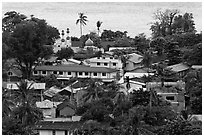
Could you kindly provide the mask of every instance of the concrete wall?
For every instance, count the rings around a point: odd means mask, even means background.
[[[56,135],[65,135],[65,131],[60,131],[56,130]]]
[[[132,70],[136,68],[141,67],[141,65],[142,64],[138,63],[137,64],[130,61],[127,61],[126,65],[125,70]]]
[[[39,130],[39,135],[52,135],[52,130]]]

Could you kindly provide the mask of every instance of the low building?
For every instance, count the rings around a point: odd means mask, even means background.
[[[36,126],[35,130],[37,130],[40,136],[41,135],[72,135],[75,129],[81,127],[81,126],[83,123],[78,121],[72,122],[74,121],[66,121],[63,117],[63,119],[55,121],[41,121],[36,124]]]
[[[82,63],[83,62],[75,59],[70,58],[72,59],[63,59],[61,62],[62,65],[81,65]]]
[[[162,88],[162,82],[150,82],[146,84],[147,91],[153,90],[156,91],[157,95],[161,96],[164,100],[166,100],[170,102],[172,106],[175,111],[176,112],[180,112],[185,109],[185,100],[184,96],[185,90],[185,82],[181,82],[182,81],[178,82],[164,82]]]
[[[10,68],[7,72],[8,79],[6,80],[9,81],[18,81],[22,78],[22,74],[21,70],[20,70],[16,68]]]
[[[125,70],[127,71],[131,71],[137,68],[139,68],[143,65],[141,65],[142,57],[144,57],[140,55],[135,53],[131,53],[133,54],[128,54],[129,58],[126,62]]]
[[[40,76],[38,75],[46,76],[52,74],[56,75],[58,79],[69,79],[74,77],[81,78],[92,78],[101,79],[106,82],[106,81],[109,82],[113,81],[116,79],[116,75],[118,70],[109,68],[101,67],[92,67],[81,65],[60,65],[56,66],[37,66],[33,72],[33,76]]]
[[[121,82],[120,85],[120,90],[118,91],[122,92],[127,95],[128,94],[134,92],[134,90],[138,90],[141,89],[145,90],[145,88],[144,88],[146,84],[144,83],[135,81],[129,80],[129,82],[125,81]]]
[[[58,105],[57,106],[56,113],[56,117],[71,117],[75,114],[76,108],[76,106],[69,102],[65,100],[64,102]]]
[[[188,72],[190,68],[189,66],[183,63],[181,63],[173,65],[166,67],[172,70],[171,71],[175,72],[176,73],[181,77],[184,77]]]
[[[118,58],[112,56],[108,57],[102,56],[103,57],[98,57],[87,59],[86,63],[87,61],[91,67],[105,67],[115,69],[121,70],[122,68],[122,61]]]
[[[41,102],[36,102],[36,107],[40,108],[42,110],[44,118],[55,118],[56,116],[56,111],[57,105],[61,104],[63,102],[52,102],[49,100],[45,100]]]

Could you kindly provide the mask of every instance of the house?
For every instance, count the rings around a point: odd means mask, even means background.
[[[138,78],[142,78],[141,77],[150,75],[154,75],[153,70],[149,70],[148,68],[140,67],[138,68],[136,68],[131,71],[125,73],[124,76],[125,77],[129,76],[127,77],[132,78],[136,78],[134,77]]]
[[[45,83],[37,83],[30,81],[27,82],[27,88],[28,86],[31,90],[33,88],[35,90],[44,90],[45,88]],[[19,89],[18,85],[20,85],[20,82],[7,82],[6,85],[7,85],[7,89],[18,90]]]
[[[125,70],[127,71],[131,71],[142,66],[141,63],[143,55],[142,57],[141,55],[134,53],[130,54],[128,54],[129,58],[126,63]]]
[[[109,47],[109,51],[112,51],[117,49],[118,50],[123,50],[126,49],[124,50],[129,49],[135,49],[132,47]]]
[[[192,65],[191,68],[196,70],[201,69],[202,71],[202,65]]]
[[[150,82],[146,84],[147,91],[153,90],[156,91],[157,95],[158,95],[164,99],[165,100],[169,101],[171,103],[172,107],[173,108],[175,112],[180,112],[185,109],[185,101],[184,97],[185,89],[185,82],[178,81],[180,82],[164,82],[162,88],[162,82]]]
[[[83,62],[75,59],[70,58],[72,59],[63,59],[61,62],[61,64],[66,65],[81,65],[82,63]]]
[[[60,89],[54,86],[52,87],[51,87],[45,91],[44,90],[44,95],[50,97],[51,98],[59,92],[62,91]]]
[[[118,84],[120,84],[120,90],[118,91],[125,93],[126,95],[130,93],[134,92],[134,90],[138,90],[141,89],[145,90],[144,86],[147,84],[141,82],[129,80],[129,82],[125,81],[120,81],[122,82]]]
[[[91,67],[103,67],[115,69],[121,70],[122,68],[122,62],[119,58],[111,56],[110,57],[104,56],[100,57],[98,57],[87,59],[86,62],[88,62]]]
[[[76,108],[76,106],[67,100],[65,100],[65,101],[58,105],[57,106],[56,113],[56,117],[71,117],[75,114]]]
[[[75,128],[76,128],[80,127],[83,123],[79,121],[64,121],[64,117],[63,119],[60,120],[62,121],[44,121],[44,120],[37,123],[36,126],[35,130],[37,130],[40,136],[41,135],[72,135]]]
[[[45,100],[41,102],[36,102],[36,107],[40,108],[42,110],[44,118],[55,118],[56,116],[56,111],[57,105],[61,104],[63,102],[52,102],[49,100]]]
[[[16,68],[10,68],[7,72],[8,79],[6,80],[10,81],[14,81],[12,82],[17,81],[18,81],[22,78],[22,74],[21,70],[20,70]]]
[[[170,70],[176,73],[181,77],[185,76],[188,72],[190,68],[189,66],[183,63],[178,63],[180,64],[170,65],[172,66],[167,66],[167,68],[172,69]]]
[[[115,80],[116,79],[116,75],[118,70],[104,67],[92,67],[81,65],[60,65],[56,66],[37,66],[33,72],[33,76],[40,76],[38,75],[46,76],[50,74],[53,74],[57,76],[57,79],[61,79],[61,80],[65,79],[69,79],[73,77],[82,78],[92,78],[101,79],[106,82],[110,82]]]

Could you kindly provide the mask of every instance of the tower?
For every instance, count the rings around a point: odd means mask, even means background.
[[[67,33],[66,38],[66,45],[67,47],[71,47],[71,38],[69,36],[69,31],[70,33],[69,28],[67,28],[66,35]]]

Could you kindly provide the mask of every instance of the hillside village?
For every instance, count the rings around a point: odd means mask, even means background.
[[[33,17],[25,19],[22,14],[15,12],[8,12],[3,19],[4,28],[3,35],[3,44],[2,49],[3,55],[2,62],[2,92],[3,134],[28,134],[51,135],[71,135],[76,134],[80,135],[101,134],[137,134],[142,135],[165,134],[202,134],[202,91],[202,33],[196,33],[190,29],[193,25],[189,23],[189,31],[179,26],[170,33],[162,34],[154,34],[151,39],[146,38],[144,34],[140,34],[134,38],[130,38],[126,32],[106,30],[100,33],[91,32],[78,38],[70,35],[71,28],[66,28],[60,32],[43,22],[43,20]],[[56,32],[55,36],[51,35],[44,38],[42,29],[51,27],[50,32]],[[43,28],[39,31],[32,28],[33,22]],[[31,36],[30,31],[36,32],[36,36]],[[18,18],[20,22],[14,22],[13,17]],[[13,21],[14,26],[10,26],[9,21]],[[182,126],[184,127],[178,131],[176,129]],[[38,39],[37,35],[42,36]],[[99,31],[100,26],[97,25]]]

